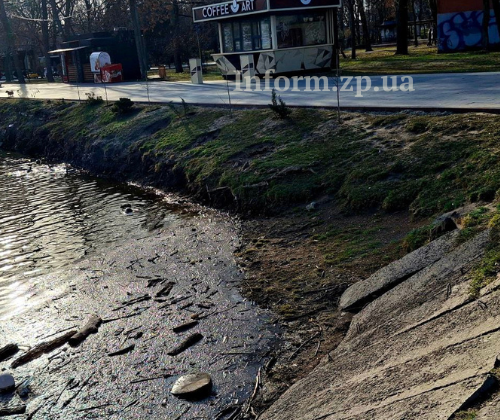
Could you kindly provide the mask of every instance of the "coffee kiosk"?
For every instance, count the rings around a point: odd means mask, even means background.
[[[218,22],[220,47],[220,53],[212,55],[223,75],[228,76],[233,75],[238,71],[245,71],[253,67],[257,74],[264,75],[269,70],[273,70],[275,74],[306,71],[330,68],[334,52],[336,16],[342,0],[235,0],[193,8],[193,23],[213,21]]]

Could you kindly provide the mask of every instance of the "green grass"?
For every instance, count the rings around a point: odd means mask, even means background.
[[[386,47],[376,48],[373,52],[367,53],[359,50],[357,59],[341,59],[342,75],[381,75],[404,74],[437,73],[480,72],[496,72],[500,67],[500,53],[496,52],[487,54],[482,52],[465,52],[449,54],[438,54],[436,47],[428,47],[424,45],[417,47],[409,47],[409,56],[395,55],[396,47]]]
[[[416,116],[397,114],[387,116],[346,114],[342,125],[337,125],[334,111],[313,109],[295,109],[290,120],[283,121],[274,119],[271,110],[236,110],[232,116],[224,109],[153,107],[138,105],[132,114],[116,115],[105,105],[46,103],[36,101],[0,100],[0,113],[6,123],[16,123],[20,130],[29,130],[36,123],[39,135],[47,138],[47,147],[60,145],[73,153],[83,153],[90,148],[127,148],[160,166],[165,162],[174,162],[177,170],[184,173],[190,190],[199,192],[224,187],[229,188],[242,207],[248,210],[269,213],[277,211],[280,207],[306,203],[321,195],[332,195],[346,211],[360,212],[380,208],[387,212],[409,210],[415,218],[427,219],[437,213],[451,210],[468,202],[493,201],[500,188],[500,116],[479,114],[436,116]],[[426,239],[425,231],[414,235],[412,248]]]
[[[456,413],[453,417],[454,420],[475,420],[477,417],[477,412],[474,410],[466,410],[468,411],[463,411]]]

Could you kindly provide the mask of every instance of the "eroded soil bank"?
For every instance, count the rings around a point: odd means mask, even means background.
[[[299,378],[303,377],[340,343],[351,323],[351,315],[343,315],[337,310],[339,298],[349,285],[369,277],[373,272],[433,239],[436,232],[428,224],[435,216],[469,202],[492,201],[500,187],[498,143],[500,120],[499,116],[476,114],[458,115],[405,113],[388,115],[344,114],[342,124],[338,124],[334,112],[318,110],[294,110],[290,120],[277,121],[269,110],[236,111],[231,116],[227,110],[202,108],[138,107],[130,114],[116,115],[104,105],[4,101],[0,106],[4,126],[3,147],[46,158],[68,162],[97,174],[124,180],[134,181],[188,194],[199,201],[238,212],[242,217],[242,242],[236,251],[241,267],[247,272],[242,285],[243,294],[265,307],[270,307],[286,328],[286,342],[262,370],[263,386],[253,405],[255,412],[262,411]]]

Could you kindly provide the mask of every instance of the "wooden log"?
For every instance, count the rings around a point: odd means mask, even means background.
[[[190,329],[198,325],[198,321],[194,320],[194,321],[187,322],[177,326],[173,328],[173,331],[177,333],[178,333],[189,330]]]
[[[107,355],[111,357],[125,354],[131,351],[135,348],[135,344],[133,344],[129,346],[118,350],[114,352],[108,353],[109,354]]]
[[[96,315],[92,315],[84,326],[84,327],[79,330],[76,334],[69,339],[69,344],[72,346],[76,346],[82,342],[91,334],[97,333],[98,330],[103,321],[100,317]]]
[[[4,361],[5,360],[15,354],[19,351],[19,348],[17,344],[8,344],[0,349],[0,362]]]
[[[202,334],[198,333],[196,333],[191,335],[182,342],[177,346],[166,353],[171,356],[175,356],[183,352],[200,341],[204,338]]]
[[[68,332],[63,335],[49,341],[41,343],[37,345],[28,351],[12,362],[11,368],[16,368],[29,362],[36,359],[42,355],[48,353],[57,348],[67,343],[71,337],[77,333],[76,329]]]

